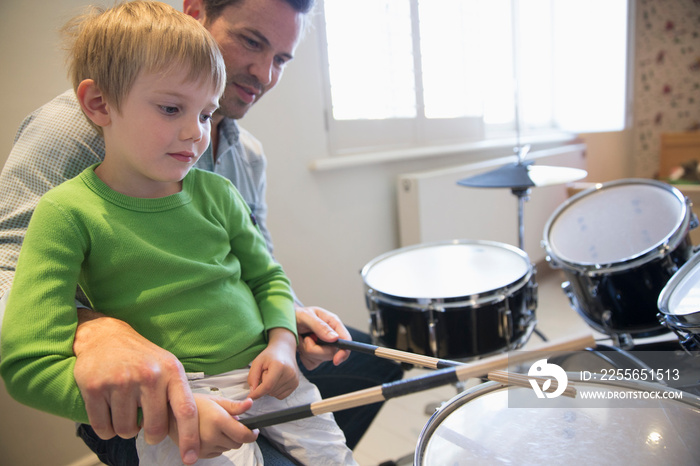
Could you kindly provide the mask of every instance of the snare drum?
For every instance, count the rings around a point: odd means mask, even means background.
[[[380,256],[368,263],[362,270],[367,306],[370,312],[371,333],[375,344],[396,349],[440,358],[467,359],[521,347],[527,340],[535,326],[536,290],[535,272],[525,252],[512,246],[495,242],[462,240],[458,241],[429,243],[399,249]]]
[[[511,464],[516,465],[587,465],[591,464],[680,465],[700,464],[700,397],[684,392],[682,398],[657,398],[644,396],[658,391],[679,394],[672,389],[645,383],[617,383],[582,382],[569,372],[568,378],[577,388],[577,398],[562,396],[545,400],[548,407],[509,407],[518,396],[529,397],[533,390],[529,388],[504,386],[493,382],[479,385],[451,399],[432,416],[420,434],[414,457],[414,465],[438,466],[449,465]],[[624,407],[619,399],[588,401],[581,399],[582,390],[600,392],[600,398],[608,396],[606,392],[623,390],[638,398],[624,400]]]
[[[562,269],[568,281],[561,284],[572,306],[592,328],[610,335],[648,336],[668,331],[659,323],[657,303],[659,294],[670,278],[692,255],[692,246],[688,232],[698,224],[690,208],[690,202],[674,187],[654,180],[630,179],[605,183],[577,194],[557,209],[547,222],[543,243],[550,265]]]
[[[659,295],[658,306],[660,311],[659,318],[662,325],[674,331],[679,338],[680,343],[687,351],[700,351],[700,253],[697,253],[687,262],[678,271],[668,282]]]

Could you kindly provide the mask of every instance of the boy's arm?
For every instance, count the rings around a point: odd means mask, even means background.
[[[74,300],[78,277],[86,248],[81,235],[51,203],[40,203],[35,212],[25,238],[13,284],[12,291],[8,298],[3,324],[0,369],[9,393],[19,401],[33,407],[81,422],[87,422],[85,408],[73,375],[74,357],[72,347],[77,321],[76,308]]]
[[[245,203],[236,189],[231,186],[231,193],[228,228],[231,235],[231,253],[237,257],[241,265],[241,279],[247,284],[255,298],[258,309],[248,311],[260,313],[268,341],[267,347],[252,361],[248,379],[251,390],[250,396],[255,399],[267,394],[282,399],[289,395],[298,385],[298,368],[296,362],[297,334],[295,309],[289,281],[280,265],[273,259],[268,250],[263,237],[255,224]]]
[[[276,262],[269,252],[266,242],[259,229],[244,200],[233,185],[229,183],[230,195],[224,202],[228,203],[228,230],[231,237],[231,253],[237,257],[241,265],[241,279],[247,284],[254,296],[264,323],[266,331],[278,327],[288,329],[296,338],[297,332],[297,326],[293,296],[289,280],[285,274],[280,264]]]

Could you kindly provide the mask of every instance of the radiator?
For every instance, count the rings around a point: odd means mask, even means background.
[[[438,170],[399,175],[397,188],[400,243],[402,247],[422,243],[456,239],[479,240],[490,240],[518,246],[518,199],[509,188],[473,188],[456,185],[458,180],[489,171],[517,160],[514,156],[510,156]],[[545,225],[552,214],[567,198],[567,186],[563,184],[532,188],[523,210],[524,226],[524,249],[532,262],[536,263],[545,259],[545,251],[541,246]],[[537,165],[558,166],[585,169],[585,144],[573,144],[530,152],[526,158]]]

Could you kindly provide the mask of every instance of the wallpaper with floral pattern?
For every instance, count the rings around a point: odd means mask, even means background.
[[[633,121],[635,145],[634,150],[635,176],[652,177],[659,168],[660,136],[661,132],[700,131],[700,0],[636,0],[636,7]]]

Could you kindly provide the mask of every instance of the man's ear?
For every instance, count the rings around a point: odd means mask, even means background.
[[[92,79],[85,79],[78,86],[76,93],[77,98],[84,113],[92,122],[98,126],[103,127],[107,126],[111,122],[110,113],[110,108],[106,101],[103,94]]]
[[[202,23],[204,16],[204,12],[201,0],[183,0],[183,12],[188,15],[196,19]]]

